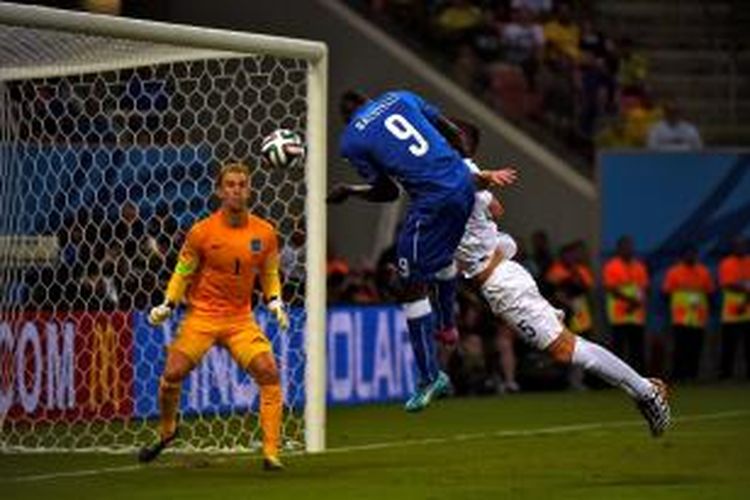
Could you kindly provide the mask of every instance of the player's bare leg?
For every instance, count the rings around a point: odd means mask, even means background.
[[[263,434],[263,466],[265,470],[281,470],[285,468],[279,458],[280,433],[283,408],[283,397],[278,370],[273,355],[269,352],[264,352],[255,356],[251,361],[248,370],[260,389],[260,421]]]
[[[193,368],[193,363],[186,355],[178,351],[170,350],[167,359],[164,371],[160,380],[158,397],[160,409],[160,419],[159,428],[160,440],[151,445],[143,447],[139,452],[138,460],[144,464],[153,461],[178,436],[177,416],[182,382]]]
[[[671,417],[666,384],[658,379],[647,379],[642,377],[623,361],[603,347],[575,335],[566,329],[550,344],[547,350],[556,361],[577,366],[593,373],[609,383],[626,391],[634,400],[639,410],[648,423],[650,431],[654,437],[658,437],[664,432],[671,422]]]

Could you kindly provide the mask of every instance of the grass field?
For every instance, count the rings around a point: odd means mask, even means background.
[[[329,414],[328,439],[330,451],[319,455],[286,457],[287,471],[273,474],[261,472],[257,456],[199,456],[169,455],[154,466],[138,467],[132,457],[99,455],[0,455],[0,497],[4,499],[178,499],[370,499],[451,499],[496,498],[679,499],[750,498],[750,385],[680,388],[673,398],[674,428],[661,439],[652,439],[629,400],[615,390],[580,393],[539,393],[500,398],[444,400],[421,415],[406,415],[398,405],[332,409]]]

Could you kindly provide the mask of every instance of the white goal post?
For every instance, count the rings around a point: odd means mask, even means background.
[[[296,335],[304,335],[304,347],[279,338],[273,341],[289,364],[284,375],[287,411],[284,430],[289,446],[302,439],[308,453],[325,449],[326,362],[325,358],[326,128],[328,53],[324,43],[289,38],[130,19],[0,2],[0,451],[92,450],[131,451],[154,435],[154,403],[140,394],[148,389],[141,378],[153,379],[164,344],[171,334],[168,326],[157,346],[138,345],[141,314],[164,283],[175,242],[168,239],[207,212],[213,172],[221,161],[238,158],[252,165],[252,209],[276,223],[283,244],[302,269],[281,271],[304,285],[288,292],[299,309]],[[193,374],[191,390],[183,390],[183,405],[194,405],[183,449],[202,451],[252,450],[259,431],[240,429],[257,411],[257,391],[218,354],[203,362],[212,365]],[[308,150],[304,172],[281,172],[258,166],[261,136],[276,128],[294,128],[304,135]],[[134,231],[117,231],[124,220],[143,226],[142,237],[129,249]],[[127,357],[137,360],[125,369],[119,363]],[[292,387],[298,379],[305,389]]]

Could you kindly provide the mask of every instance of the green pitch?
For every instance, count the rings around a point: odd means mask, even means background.
[[[329,412],[328,440],[330,452],[314,456],[287,456],[287,471],[273,474],[261,472],[257,456],[166,456],[154,466],[138,467],[132,457],[97,455],[0,455],[0,499],[15,499],[199,499],[375,499],[379,500],[416,499],[530,498],[551,499],[581,498],[598,499],[680,499],[747,498],[750,490],[750,385],[680,388],[673,398],[674,427],[664,438],[653,440],[629,401],[618,391],[530,394],[501,398],[442,400],[423,414],[407,415],[397,405],[334,409]]]

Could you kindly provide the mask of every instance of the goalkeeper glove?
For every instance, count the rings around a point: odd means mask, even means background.
[[[287,314],[284,308],[283,302],[277,298],[273,298],[267,305],[268,309],[274,316],[278,324],[281,331],[286,331],[289,326],[289,319]]]
[[[166,302],[162,304],[152,308],[149,313],[148,318],[148,322],[153,326],[159,326],[170,317],[172,313],[174,308],[173,304],[169,302]]]

